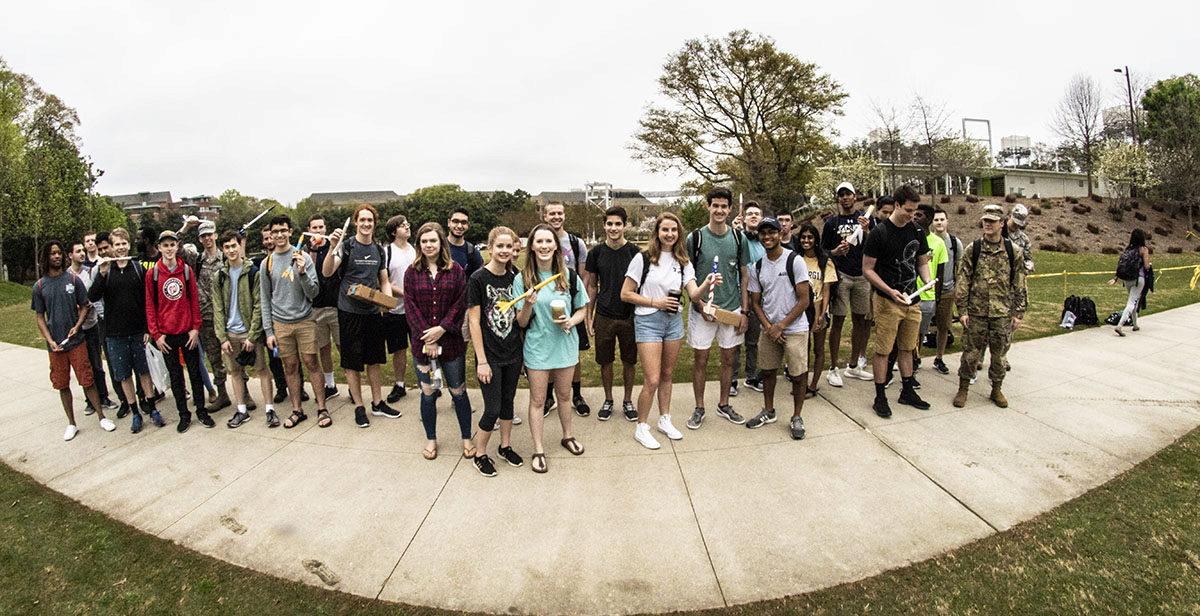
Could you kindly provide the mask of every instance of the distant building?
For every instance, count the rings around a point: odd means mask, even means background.
[[[157,216],[160,211],[171,208],[173,202],[170,191],[148,191],[123,195],[113,195],[107,196],[121,209],[128,213],[129,217],[135,222],[145,215]]]
[[[661,208],[653,201],[647,198],[638,189],[625,189],[617,188],[610,191],[611,205],[616,206],[622,206],[632,217],[654,217]],[[549,203],[561,203],[565,206],[588,204],[586,192],[582,189],[566,191],[544,191],[530,198],[540,209]]]
[[[201,195],[193,197],[184,197],[176,206],[183,211],[184,215],[194,215],[204,220],[216,221],[219,218],[221,206],[214,202],[214,197],[207,195]]]
[[[927,166],[906,164],[895,166],[900,182],[908,181],[920,186],[920,190],[926,194],[933,192],[937,194],[972,194],[985,197],[1001,197],[1011,193],[1031,197],[1035,195],[1044,198],[1087,197],[1087,174],[1061,171],[1006,168],[992,168],[980,169],[968,175],[959,177],[940,177],[936,179],[936,186],[930,186]],[[1092,176],[1092,192],[1106,198],[1127,195],[1128,187],[1121,187],[1115,191],[1102,182],[1098,176]],[[879,191],[885,193],[892,166],[880,164]]]
[[[389,191],[360,191],[312,193],[307,199],[320,205],[329,205],[333,206],[354,205],[365,203],[377,206],[387,203],[400,200],[401,196],[395,192]]]

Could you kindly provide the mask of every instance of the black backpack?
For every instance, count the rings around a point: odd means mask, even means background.
[[[1079,297],[1079,311],[1076,315],[1076,325],[1081,325],[1094,326],[1099,325],[1099,322],[1094,301],[1089,297]]]
[[[1076,321],[1077,323],[1080,313],[1080,300],[1081,298],[1075,295],[1070,295],[1064,300],[1062,312],[1060,315],[1060,321],[1065,317],[1067,312],[1070,312],[1076,316]]]
[[[786,263],[786,271],[790,285],[794,293],[794,288],[797,283],[793,269],[798,253],[793,251],[789,251]],[[809,303],[805,313],[807,319],[810,327],[811,327],[814,321],[815,315],[814,294],[812,289],[811,280],[810,282],[808,295]],[[764,288],[761,279],[762,264],[765,256],[754,263],[755,275],[759,283],[760,289]],[[822,266],[822,275],[824,270]]]
[[[701,229],[696,229],[691,234],[692,248],[690,257],[697,270],[699,276],[699,260],[702,238]],[[743,238],[744,234],[736,229],[730,228],[734,235],[737,256],[736,260],[739,267],[746,264],[743,260]]]
[[[1128,247],[1120,254],[1115,274],[1117,278],[1126,281],[1137,280],[1142,263],[1142,260],[1139,249],[1135,247]]]

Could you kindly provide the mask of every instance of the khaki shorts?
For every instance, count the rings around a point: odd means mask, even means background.
[[[878,355],[889,355],[894,345],[901,351],[911,351],[917,348],[920,327],[922,316],[919,304],[903,306],[887,298],[877,297],[874,302],[874,317],[875,323],[873,343],[873,352]]]
[[[229,375],[236,375],[242,379],[246,379],[245,367],[236,361],[237,356],[242,352],[243,344],[249,335],[227,332],[226,336],[232,348],[232,353],[223,353],[223,361]],[[266,365],[264,345],[256,344],[254,349],[255,355],[255,361],[253,368],[255,376],[262,375]]]
[[[785,334],[783,342],[777,342],[764,333],[758,341],[758,370],[779,370],[785,362],[791,375],[802,375],[808,371],[808,332]]]
[[[316,342],[316,325],[312,317],[295,323],[274,322],[274,329],[279,357],[292,357],[298,354],[314,355],[319,351]]]
[[[331,342],[340,348],[341,344],[338,317],[338,309],[335,307],[314,307],[312,314],[313,319],[316,325],[315,334],[316,342],[318,349],[328,346]]]
[[[935,325],[941,330],[944,328],[948,332],[953,319],[954,304],[955,303],[952,291],[948,296],[944,295],[937,303],[934,321]]]
[[[871,300],[872,290],[870,282],[863,276],[856,276],[846,275],[839,272],[836,292],[832,300],[832,315],[845,317],[850,313],[862,315],[871,313]]]

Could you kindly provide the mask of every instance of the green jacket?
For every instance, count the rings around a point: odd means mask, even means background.
[[[238,280],[238,313],[247,325],[249,339],[255,343],[263,341],[263,334],[259,285],[257,280],[258,268],[247,260],[243,260],[243,271]],[[227,341],[227,333],[226,328],[230,312],[231,288],[230,268],[228,263],[224,263],[213,279],[211,291],[213,310],[213,324],[217,338],[223,343]]]

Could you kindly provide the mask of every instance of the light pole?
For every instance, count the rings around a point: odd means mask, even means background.
[[[1130,73],[1127,65],[1122,68],[1115,68],[1113,72],[1123,73],[1126,79],[1127,85],[1127,92],[1130,121],[1130,128],[1132,139],[1135,144],[1140,144],[1138,139],[1132,95],[1131,80]]]

